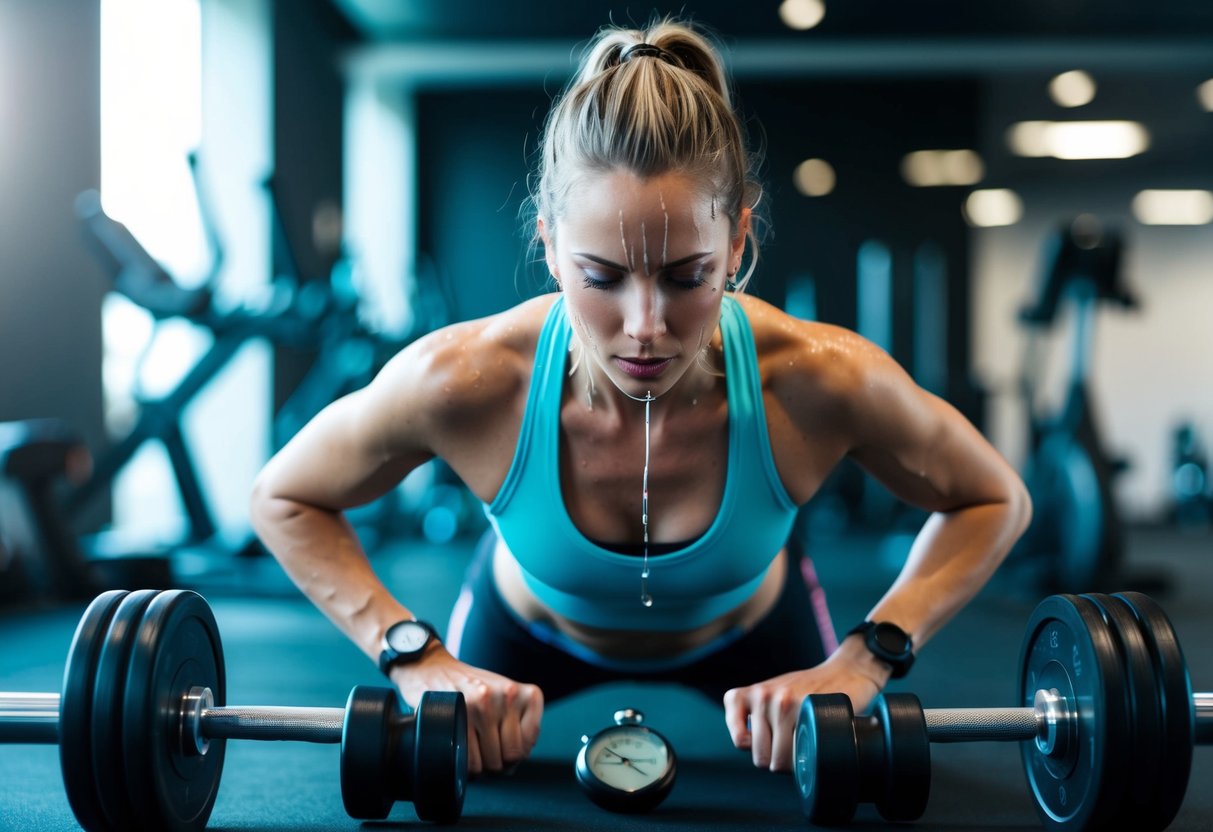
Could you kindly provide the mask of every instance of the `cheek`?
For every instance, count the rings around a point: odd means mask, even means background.
[[[609,306],[600,302],[596,303],[594,297],[585,297],[595,291],[578,287],[566,294],[567,312],[575,335],[589,348],[596,351],[598,344],[603,340],[609,338],[616,325]]]
[[[667,308],[667,317],[672,322],[677,322],[681,327],[699,329],[705,326],[713,326],[717,322],[720,314],[721,296],[719,289],[715,291],[710,287],[705,286],[689,293],[689,297],[673,298]]]

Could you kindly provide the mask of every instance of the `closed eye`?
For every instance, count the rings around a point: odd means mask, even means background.
[[[583,283],[586,288],[602,290],[608,290],[619,284],[619,280],[599,273],[583,270]]]
[[[707,282],[704,272],[698,271],[690,275],[685,275],[671,276],[669,279],[672,284],[678,288],[684,290],[691,290],[702,286]]]
[[[589,271],[583,271],[583,285],[587,288],[606,291],[620,285],[620,279]],[[706,279],[702,272],[687,276],[668,276],[665,281],[674,288],[685,291],[696,289],[706,284]]]
[[[713,255],[711,251],[695,253],[664,264],[659,273],[677,288],[688,290],[698,288],[706,283],[708,274],[713,270],[707,259]],[[574,251],[573,256],[578,259],[601,266],[603,270],[598,270],[590,266],[581,267],[584,285],[588,288],[603,290],[607,290],[619,284],[623,275],[629,271],[626,267],[587,252]],[[676,270],[690,266],[693,270],[689,272]]]

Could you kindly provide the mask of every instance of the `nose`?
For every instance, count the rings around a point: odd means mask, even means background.
[[[639,281],[629,290],[624,313],[624,334],[643,345],[652,344],[666,332],[663,304],[655,285],[651,285],[649,281]]]

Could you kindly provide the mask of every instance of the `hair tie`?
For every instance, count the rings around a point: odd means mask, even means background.
[[[676,60],[674,55],[666,50],[657,46],[645,43],[637,43],[626,47],[620,54],[620,63],[624,63],[636,57],[649,57],[658,58],[676,66]]]

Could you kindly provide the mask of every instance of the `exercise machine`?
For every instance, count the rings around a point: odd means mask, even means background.
[[[1118,580],[1124,559],[1125,533],[1114,491],[1115,478],[1129,466],[1125,460],[1114,457],[1107,449],[1099,425],[1090,388],[1091,364],[1096,316],[1100,303],[1134,311],[1140,305],[1124,283],[1121,266],[1123,245],[1119,234],[1086,214],[1056,230],[1046,251],[1046,266],[1036,296],[1019,314],[1028,333],[1020,380],[1029,420],[1029,457],[1023,474],[1034,502],[1033,522],[1010,556],[1008,564],[1029,567],[1045,591],[1083,591],[1107,587]],[[1071,345],[1063,405],[1053,414],[1040,414],[1036,402],[1042,362],[1040,338],[1067,316],[1071,319]]]
[[[1205,528],[1213,521],[1213,485],[1210,481],[1208,456],[1195,426],[1186,421],[1175,428],[1172,438],[1172,465],[1171,480],[1172,492],[1171,519],[1176,525],[1186,528]]]
[[[200,180],[196,155],[190,162],[212,261],[205,279],[196,287],[184,288],[121,223],[107,215],[95,190],[79,195],[75,207],[85,239],[115,290],[148,312],[156,323],[182,318],[209,332],[213,342],[168,394],[150,397],[137,390],[138,417],[131,428],[110,446],[92,455],[77,432],[63,419],[42,419],[8,424],[0,432],[0,475],[16,488],[27,507],[32,539],[26,549],[43,561],[41,593],[84,598],[105,587],[130,584],[165,588],[174,584],[171,571],[172,554],[184,548],[224,558],[261,551],[251,531],[237,540],[220,536],[183,429],[183,411],[252,339],[313,352],[320,356],[276,415],[275,436],[289,436],[324,405],[369,381],[387,359],[420,333],[413,331],[398,337],[374,331],[363,322],[356,293],[348,283],[323,280],[303,281],[293,267],[278,272],[263,299],[228,308],[215,301],[224,254]],[[108,492],[115,478],[142,447],[154,442],[164,446],[187,521],[182,538],[156,552],[118,552],[116,556],[95,557],[108,546],[101,537],[85,540],[81,537],[89,510]],[[275,246],[286,246],[277,199],[271,188]],[[78,476],[68,476],[72,460],[87,456],[90,466],[73,465]],[[287,249],[275,259],[295,264]]]

